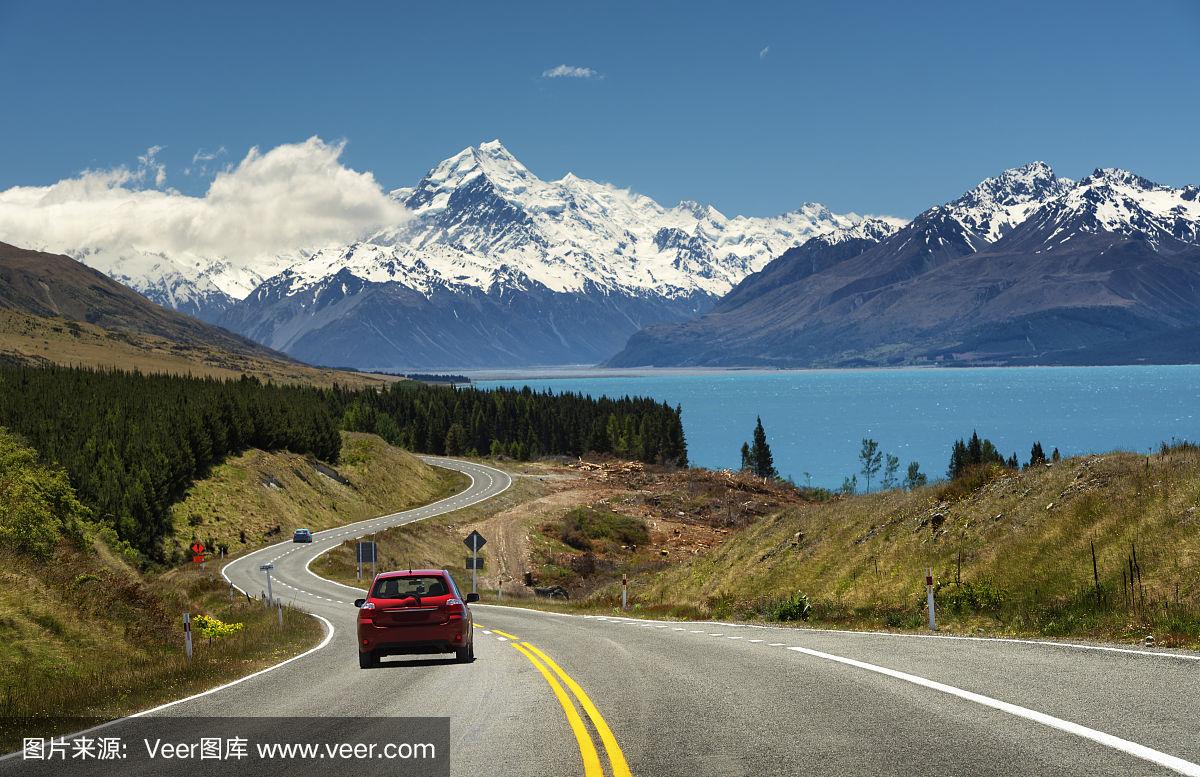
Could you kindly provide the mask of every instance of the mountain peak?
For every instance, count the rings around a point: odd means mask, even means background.
[[[1159,185],[1135,173],[1119,168],[1098,168],[1080,183],[1084,185],[1105,184],[1130,187],[1142,191],[1148,191],[1159,187]]]
[[[973,235],[989,243],[993,243],[1025,219],[1037,208],[1068,191],[1074,182],[1064,178],[1058,178],[1050,165],[1042,161],[1036,161],[1010,168],[995,176],[987,178],[953,202],[933,210],[948,214]]]

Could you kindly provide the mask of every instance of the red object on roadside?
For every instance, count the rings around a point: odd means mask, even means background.
[[[198,541],[196,541],[189,547],[193,554],[193,558],[192,559],[193,563],[203,563],[205,560],[205,552],[206,548],[204,544]]]

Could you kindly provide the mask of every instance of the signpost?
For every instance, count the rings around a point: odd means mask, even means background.
[[[274,565],[270,563],[259,566],[260,570],[266,572],[267,592],[267,603],[273,603],[271,571],[274,569]]]
[[[185,651],[187,659],[190,661],[193,653],[193,648],[190,613],[184,613],[183,618],[185,637]]]
[[[627,574],[623,572],[622,579],[622,583],[621,602],[622,610],[628,610],[628,583]]]
[[[478,557],[478,553],[486,543],[486,539],[477,531],[473,531],[463,540],[466,547],[471,550],[472,556],[468,561],[468,565],[472,572],[472,584],[471,593],[477,593],[477,570],[482,566],[481,561]]]
[[[377,551],[376,543],[372,541],[359,541],[357,544],[357,559],[358,563],[357,570],[358,579],[361,580],[363,576],[363,564],[367,562],[371,563],[372,567],[372,580],[374,576]]]
[[[192,559],[193,563],[202,564],[205,562],[205,552],[206,548],[204,544],[198,541],[194,541],[190,547],[193,555]]]

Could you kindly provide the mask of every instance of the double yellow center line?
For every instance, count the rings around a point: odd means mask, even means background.
[[[545,653],[530,643],[521,641],[519,637],[491,628],[491,632],[507,639],[514,648],[524,655],[545,679],[563,709],[579,747],[585,777],[604,777],[604,773],[595,743],[571,697],[573,696],[590,720],[604,747],[612,777],[633,777],[615,737],[600,712],[579,684]]]

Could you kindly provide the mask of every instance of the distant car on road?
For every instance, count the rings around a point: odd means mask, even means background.
[[[476,593],[462,595],[449,572],[445,570],[421,569],[380,573],[374,580],[368,598],[355,600],[355,606],[359,608],[357,627],[360,668],[376,667],[383,656],[403,654],[454,653],[460,663],[474,660],[472,613],[467,605],[480,599]]]
[[[311,543],[313,540],[312,532],[306,528],[299,528],[294,531],[293,538],[293,543]]]

